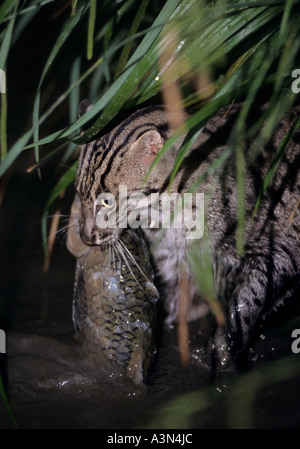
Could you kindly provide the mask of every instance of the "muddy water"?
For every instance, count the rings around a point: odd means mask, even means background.
[[[109,429],[134,428],[207,428],[240,427],[291,428],[300,427],[300,355],[294,355],[291,350],[291,330],[300,326],[299,311],[296,306],[288,307],[284,322],[277,316],[267,322],[252,353],[250,367],[242,374],[232,374],[212,380],[210,371],[204,362],[203,353],[204,342],[211,329],[211,319],[204,319],[190,326],[190,363],[188,367],[181,367],[177,341],[177,330],[161,328],[158,338],[159,351],[153,368],[145,386],[136,386],[105,360],[98,367],[92,366],[81,355],[73,339],[73,327],[71,316],[75,260],[65,249],[65,238],[59,237],[56,243],[49,270],[46,274],[42,272],[43,260],[40,232],[40,218],[47,193],[47,185],[42,188],[38,180],[15,176],[9,182],[6,195],[1,209],[0,234],[1,249],[0,258],[0,328],[5,330],[7,337],[7,355],[1,354],[1,371],[18,425],[22,428],[95,428]],[[10,428],[12,424],[4,407],[0,401],[0,428]],[[69,205],[67,196],[62,212],[66,212]]]

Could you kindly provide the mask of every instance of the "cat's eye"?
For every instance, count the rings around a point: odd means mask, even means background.
[[[112,200],[108,199],[101,199],[102,205],[107,208],[113,208],[114,204],[114,202]]]

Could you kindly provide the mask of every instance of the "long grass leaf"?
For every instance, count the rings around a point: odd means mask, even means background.
[[[17,429],[20,428],[19,427],[9,402],[4,386],[2,380],[1,373],[0,375],[0,396],[8,413],[13,424],[16,430]]]
[[[263,196],[272,178],[285,150],[289,142],[300,126],[300,116],[294,124],[290,129],[281,142],[277,149],[274,157],[271,163],[268,171],[264,179],[263,184],[254,208],[252,216],[252,221],[256,214],[261,202]]]
[[[85,134],[83,138],[76,140],[77,144],[88,140],[95,136],[115,115],[123,105],[126,100],[135,88],[137,80],[141,79],[152,65],[155,52],[154,49],[150,53],[150,48],[159,35],[163,27],[178,5],[179,0],[168,0],[158,15],[151,28],[128,62],[124,70],[110,88],[94,106],[93,109],[98,112],[103,110],[101,115]]]
[[[128,37],[133,36],[135,35],[141,22],[145,15],[145,12],[149,2],[149,0],[142,0],[142,1],[136,14],[133,21],[128,34]],[[125,66],[127,62],[131,48],[132,48],[133,40],[131,40],[127,42],[127,43],[123,48],[115,73],[115,79],[117,78]]]
[[[73,63],[71,67],[70,76],[70,86],[74,86],[74,87],[71,92],[70,90],[69,101],[69,117],[70,123],[74,122],[76,119],[78,115],[78,108],[80,100],[80,90],[79,83],[76,81],[80,79],[81,58],[77,57]]]
[[[61,153],[61,150],[68,145],[68,142],[65,142],[63,143],[54,149],[48,152],[47,153],[46,155],[39,158],[39,162],[34,164],[33,165],[28,167],[26,170],[27,173],[31,173],[31,172],[45,164],[52,159],[59,153]],[[58,164],[58,167],[64,165],[64,164],[61,160]],[[73,152],[73,147],[72,150]]]
[[[70,75],[70,85],[75,87],[71,92],[70,90],[69,101],[69,119],[70,123],[76,121],[78,114],[78,108],[80,100],[80,90],[78,81],[80,77],[81,57],[77,57],[73,63],[71,68]],[[64,165],[74,151],[76,145],[71,142],[65,152],[65,153],[60,161],[59,165]]]
[[[0,95],[1,95],[1,102],[0,123],[0,148],[1,146],[0,155],[0,162],[6,157],[7,153],[7,134],[6,130],[7,122],[7,97],[6,92],[2,92]]]
[[[96,14],[96,8],[97,4],[96,0],[90,0],[90,9],[88,23],[88,27],[87,48],[87,60],[91,60],[93,56],[94,35],[95,28]]]
[[[15,144],[11,147],[6,156],[2,161],[0,165],[0,179],[3,175],[7,170],[20,154],[23,150],[25,146],[31,138],[33,133],[32,129],[29,129],[24,135],[19,138]]]
[[[18,5],[18,0],[15,4],[13,16],[8,25],[5,31],[4,39],[3,40],[0,51],[0,69],[5,69],[7,57],[11,43],[12,37],[12,35],[14,27]]]
[[[76,9],[78,1],[79,0],[72,0],[72,15],[76,14]]]
[[[34,17],[39,11],[40,9],[37,4],[35,7],[34,4],[32,8],[24,9],[19,10],[19,16],[14,28],[14,32],[12,38],[12,46],[14,46],[17,42],[25,28],[30,24]],[[43,2],[44,6],[45,2]]]
[[[34,139],[35,157],[37,163],[39,159],[39,147],[38,143],[39,137],[39,119],[40,99],[41,87],[51,65],[64,44],[66,40],[77,25],[89,7],[85,4],[78,8],[76,14],[70,17],[65,24],[62,31],[57,40],[48,57],[46,62],[40,79],[35,98],[34,102],[33,115],[33,127],[34,131],[33,135]]]
[[[11,148],[4,159],[2,161],[0,167],[0,178],[14,162],[23,150],[31,148],[35,146],[35,144],[27,145],[33,134],[34,128],[29,130],[23,135],[17,141]],[[55,102],[43,116],[39,118],[38,124],[40,125],[67,97],[70,92],[77,87],[79,83],[83,81],[91,72],[97,65],[101,63],[101,57],[86,73],[81,76],[81,78],[68,88],[66,92]],[[53,142],[62,135],[60,131],[52,135],[48,142]]]
[[[244,92],[245,87],[242,87],[238,90],[230,91],[221,96],[215,96],[201,109],[195,113],[181,126],[176,130],[173,134],[165,143],[163,147],[159,152],[151,165],[147,174],[144,180],[146,182],[150,174],[155,166],[168,150],[173,146],[175,142],[187,132],[192,130],[195,132],[199,132],[201,129],[214,114],[221,108],[227,105],[231,102],[233,97],[238,99],[240,95]],[[224,151],[223,155],[226,155],[228,152]],[[171,176],[174,177],[174,172]]]
[[[170,177],[169,187],[171,187],[173,181],[183,161],[185,156],[204,128],[202,127],[201,126],[200,130],[188,133],[176,157],[175,161]]]
[[[33,109],[33,139],[35,143],[39,140],[39,120],[40,100],[40,90],[38,90],[38,91],[35,98]],[[36,143],[34,146],[35,161],[38,163],[39,159],[39,147]],[[39,177],[40,175],[40,170],[39,172]]]
[[[47,245],[48,239],[48,228],[47,224],[49,212],[48,209],[45,209],[41,219],[41,226],[42,244],[44,252],[44,260],[49,260],[49,256],[48,243]]]
[[[267,71],[271,64],[271,60],[265,59],[266,53],[267,50],[263,50],[259,55],[259,60],[255,63],[251,62],[252,69],[246,71],[249,77],[255,75],[254,79],[249,84],[250,88],[246,90],[247,94],[245,105],[247,109],[243,108],[243,113],[241,117],[243,123],[251,104],[254,99],[256,94]],[[170,178],[170,184],[171,184],[183,160],[186,153],[203,128],[198,131],[199,125],[197,125],[188,141],[184,143],[178,153]],[[245,64],[250,56],[248,51],[245,58],[243,54],[243,60],[235,68],[231,69],[229,77],[227,79],[227,83],[231,88],[233,87],[230,79],[235,75],[240,80],[238,84],[242,84],[240,79],[239,72],[244,71],[243,64]],[[216,99],[229,89],[224,83],[221,90],[216,92]],[[243,130],[237,129],[236,133],[241,134]],[[259,75],[257,72],[257,67],[260,66]]]
[[[259,392],[264,387],[270,390],[271,386],[285,382],[298,377],[300,372],[299,360],[297,357],[289,356],[287,357],[265,363],[261,366],[236,378],[235,383],[235,388],[231,388],[230,408],[228,408],[227,425],[228,429],[255,429],[256,408],[255,404],[259,397]]]
[[[77,160],[71,167],[69,167],[60,180],[55,186],[50,195],[46,204],[45,209],[48,210],[51,205],[54,201],[65,188],[69,185],[70,185],[73,180],[75,175],[78,162]]]
[[[77,120],[71,125],[65,128],[55,132],[40,140],[34,144],[27,145],[26,149],[32,148],[35,145],[43,145],[51,143],[58,139],[62,139],[73,138],[73,134],[77,132],[78,133],[80,128],[95,118],[103,105],[108,103],[109,100],[114,97],[115,86],[114,85],[109,88],[109,92],[107,92],[94,104],[93,108]],[[62,103],[72,90],[76,86],[72,84],[59,98],[43,115],[39,120],[39,124],[43,122],[55,109],[58,105]],[[79,84],[91,74],[99,65],[105,57],[101,56],[81,77],[75,84]],[[116,51],[123,44],[117,44],[108,54]],[[141,35],[145,35],[145,31],[138,34]],[[155,28],[162,28],[158,24]],[[88,140],[88,137],[84,137],[84,141]],[[151,30],[154,29],[152,25]]]
[[[183,19],[180,15],[176,23],[180,31],[180,38],[183,44],[179,54],[183,55],[185,59],[189,59],[190,65],[185,65],[185,71],[178,72],[178,79],[182,77],[186,79],[191,77],[198,73],[199,68],[209,67],[223,58],[224,54],[228,53],[239,45],[243,53],[236,62],[236,68],[241,65],[241,61],[246,62],[248,58],[252,56],[263,42],[267,40],[270,35],[280,28],[280,13],[283,7],[274,9],[257,7],[258,11],[242,11],[238,17],[227,17],[220,9],[217,20],[213,20],[209,15],[204,14],[203,19],[193,11],[188,13],[195,15],[193,20],[197,25],[193,31],[188,28],[187,23],[192,21],[192,17],[186,17]],[[160,88],[160,74],[153,74],[149,77],[137,93],[138,103],[143,102],[158,92]],[[256,37],[252,37],[262,24],[269,24],[263,35]],[[244,47],[241,43],[248,39],[247,47]],[[271,51],[272,53],[275,47],[270,47]],[[274,23],[274,17],[278,18]],[[251,36],[253,40],[248,40]],[[220,96],[224,93],[220,91]],[[187,98],[184,103],[188,103]],[[228,8],[230,12],[230,4]]]
[[[0,23],[3,23],[4,20],[8,14],[19,2],[19,0],[5,0],[0,7]]]
[[[296,0],[286,0],[285,5],[284,12],[282,18],[281,25],[278,37],[278,49],[285,42],[288,36],[290,27],[289,29],[288,22],[292,11],[293,5],[298,1]]]

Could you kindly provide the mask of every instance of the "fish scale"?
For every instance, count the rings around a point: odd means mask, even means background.
[[[123,368],[127,376],[133,379],[137,383],[142,383],[150,367],[155,351],[154,337],[156,316],[155,309],[155,304],[158,298],[158,293],[153,281],[153,272],[149,257],[148,249],[141,230],[126,229],[122,237],[122,241],[126,248],[123,252],[109,247],[92,246],[83,256],[77,259],[76,273],[73,304],[73,319],[79,342],[87,349],[88,355],[96,361],[100,351]],[[131,256],[127,255],[126,249],[130,252]]]

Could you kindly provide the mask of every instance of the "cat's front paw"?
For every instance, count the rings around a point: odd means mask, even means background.
[[[240,348],[238,344],[235,342],[230,333],[225,327],[218,327],[212,337],[208,341],[206,347],[206,353],[212,368],[216,373],[229,373],[238,370],[244,370],[247,365],[247,347]]]
[[[230,342],[230,337],[227,333],[225,327],[218,327],[215,332],[212,336],[208,341],[206,347],[206,353],[210,364],[213,370],[217,372],[230,372],[235,370],[235,359],[233,354],[232,345]]]

